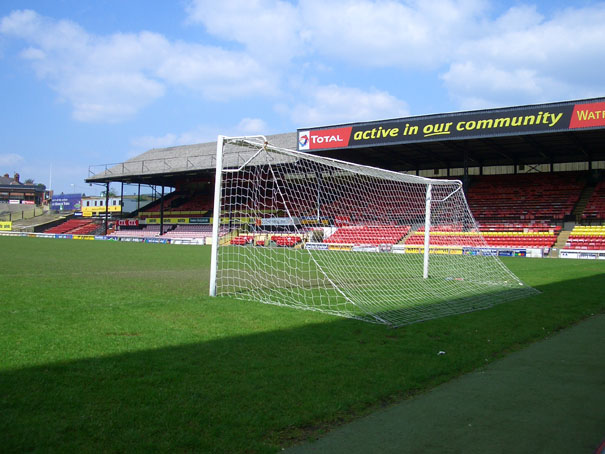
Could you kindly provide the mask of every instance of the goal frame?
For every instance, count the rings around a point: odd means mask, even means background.
[[[209,295],[216,296],[216,286],[218,262],[219,233],[220,223],[222,182],[223,168],[223,149],[225,140],[240,140],[261,139],[265,146],[269,145],[266,136],[262,135],[246,136],[235,136],[233,137],[222,135],[217,136],[215,185],[213,208],[213,222],[211,252],[211,261]],[[429,275],[430,249],[431,205],[432,201],[432,186],[435,184],[458,184],[458,188],[447,197],[448,198],[457,191],[462,189],[463,185],[460,180],[451,180],[431,179],[418,176],[414,176],[418,181],[426,183],[427,188],[425,200],[424,241],[423,264],[423,279],[428,279]],[[331,158],[322,157],[322,160],[329,161],[355,167],[378,170],[382,172],[392,172],[385,169],[381,169],[370,166],[364,166]],[[288,154],[299,155],[302,157],[309,158],[309,154],[291,150],[281,149],[272,145],[274,149],[288,152]],[[245,162],[241,168],[247,164]]]
[[[349,162],[288,149],[270,144],[265,136],[233,136],[218,135],[216,145],[216,164],[209,296],[224,295],[239,299],[326,313],[395,327],[430,319],[488,308],[507,301],[539,293],[519,280],[498,258],[499,254],[479,249],[488,247],[470,210],[460,180],[434,179]],[[327,199],[352,197],[342,210],[329,214],[324,229],[328,239],[314,240],[308,230],[299,231],[301,219],[308,219],[303,211],[317,213],[319,226],[325,172],[336,177],[326,188]],[[407,229],[396,243],[385,237],[382,244],[360,237],[351,241],[350,247],[337,247],[341,239],[330,240],[341,228],[345,233],[351,220],[350,228],[380,228],[399,225]],[[266,214],[260,207],[266,203],[280,205],[289,224],[265,224],[270,225],[291,225],[300,243],[284,244],[269,237],[262,227]],[[271,193],[261,205],[249,205],[251,216],[244,222],[258,234],[248,235],[231,229],[232,217],[238,225],[237,213],[241,209],[237,197],[256,197],[256,191],[267,191]],[[369,219],[349,217],[358,199],[364,207],[375,206],[385,218],[370,215]],[[259,175],[265,172],[274,175],[265,181],[262,176],[253,186],[239,186],[238,180],[248,172]],[[295,284],[297,278],[312,269],[312,288]],[[342,176],[358,182],[357,192],[340,193],[349,186],[339,181]],[[453,244],[439,239],[441,235],[456,234],[469,238]],[[393,213],[401,206],[403,218],[389,221],[389,203],[396,203]],[[294,171],[292,182],[278,180],[273,172],[283,172]],[[298,190],[296,181],[304,182],[299,195],[303,197],[292,203],[292,190]],[[229,226],[224,238],[221,226],[227,222]],[[276,270],[279,274],[268,274],[264,270]],[[334,249],[354,252],[326,252]],[[287,257],[275,246],[291,246],[281,249]]]

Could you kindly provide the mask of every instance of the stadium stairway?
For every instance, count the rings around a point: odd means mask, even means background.
[[[404,245],[410,236],[411,237],[414,233],[415,235],[416,231],[420,228],[420,226],[424,227],[424,224],[419,224],[417,225],[413,225],[408,232],[397,244],[402,245]]]
[[[566,222],[564,229],[560,232],[554,245],[549,252],[548,256],[557,257],[553,253],[553,249],[559,250],[565,247],[567,241],[572,231],[576,224],[571,225],[571,228]]]
[[[236,229],[221,237],[219,237],[219,244],[222,246],[229,245],[234,238],[238,237],[240,233],[238,229]]]
[[[596,187],[596,184],[592,184],[588,183],[583,189],[579,197],[579,199],[574,208],[572,214],[576,220],[576,222],[580,222],[580,221],[590,199]]]

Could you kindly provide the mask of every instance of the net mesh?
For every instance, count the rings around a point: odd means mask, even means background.
[[[497,257],[489,252],[471,214],[459,181],[433,180],[329,159],[270,146],[263,138],[231,138],[223,141],[220,200],[220,225],[217,232],[216,295],[327,313],[395,326],[491,307],[496,304],[537,293],[509,271]],[[424,255],[424,244],[428,240],[430,254]],[[425,235],[427,215],[430,222],[429,235]]]

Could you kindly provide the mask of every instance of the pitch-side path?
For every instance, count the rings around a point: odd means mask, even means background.
[[[318,440],[288,449],[287,454],[338,454],[376,453],[383,454],[433,453],[496,454],[543,453],[554,454],[605,454],[605,314],[600,314],[491,364],[418,396],[337,429]]]

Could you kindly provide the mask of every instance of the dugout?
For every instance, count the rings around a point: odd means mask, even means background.
[[[297,129],[297,132],[266,136],[272,145],[361,164],[430,177],[445,177],[458,178],[468,185],[473,175],[485,175],[569,171],[586,171],[589,179],[594,183],[601,178],[605,164],[605,97],[571,101],[439,114]],[[211,142],[150,150],[122,163],[91,166],[85,182],[108,185],[112,183],[150,185],[163,199],[166,188],[201,190],[211,190],[215,166],[216,142]]]

